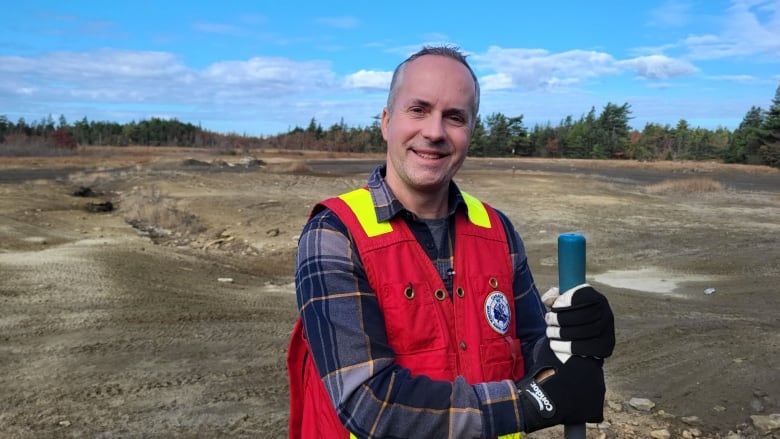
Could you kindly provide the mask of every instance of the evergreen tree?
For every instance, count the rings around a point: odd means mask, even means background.
[[[680,119],[677,124],[673,132],[674,141],[673,146],[673,159],[685,159],[689,158],[690,136],[691,138],[690,128],[688,122],[684,119]]]
[[[780,167],[780,85],[776,90],[774,98],[771,105],[761,126],[761,145],[758,152],[763,162],[768,165],[776,167]]]
[[[594,158],[606,158],[621,157],[624,153],[629,140],[629,136],[630,128],[629,123],[631,111],[628,103],[618,106],[609,102],[602,111],[596,123],[598,130],[597,138],[599,139],[598,144],[594,146],[593,154]]]
[[[508,119],[509,142],[508,146],[510,150],[509,153],[513,155],[523,154],[527,148],[528,144],[528,132],[522,122],[523,116],[512,117]]]
[[[578,158],[588,158],[591,149],[589,145],[589,127],[586,125],[584,116],[573,122],[571,116],[567,116],[562,123],[563,127],[559,134],[561,142],[565,149],[564,155],[567,157]]]
[[[5,137],[10,131],[13,125],[12,124],[5,115],[0,115],[0,143],[3,143],[5,141]]]
[[[764,119],[763,110],[759,107],[753,106],[746,114],[739,126],[733,133],[730,139],[726,153],[724,157],[724,161],[732,163],[751,163],[755,164],[759,163],[758,151],[761,145],[761,128]]]
[[[528,136],[529,140],[529,148],[533,150],[535,156],[540,156],[544,157],[557,154],[557,147],[554,129],[549,122],[543,125],[537,123]]]
[[[488,135],[484,150],[484,156],[503,156],[508,155],[511,151],[511,134],[509,128],[509,121],[507,117],[500,113],[493,113],[486,117],[486,124]]]
[[[472,156],[485,156],[485,152],[487,132],[480,116],[477,115],[474,128],[472,134],[468,154]]]

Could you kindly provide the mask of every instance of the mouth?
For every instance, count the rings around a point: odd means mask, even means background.
[[[419,157],[429,160],[436,160],[441,159],[447,156],[447,154],[443,153],[428,151],[420,151],[412,149],[412,152]]]

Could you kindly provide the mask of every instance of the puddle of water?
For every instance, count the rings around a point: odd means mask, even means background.
[[[593,276],[593,281],[611,286],[616,288],[636,290],[645,292],[656,293],[672,293],[684,282],[704,282],[713,280],[714,276],[677,274],[666,272],[660,269],[651,267],[637,270],[613,270],[597,275]]]

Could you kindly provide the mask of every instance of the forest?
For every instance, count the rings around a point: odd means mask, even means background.
[[[683,118],[675,126],[648,123],[640,130],[630,127],[631,107],[627,102],[621,105],[607,103],[598,113],[594,107],[578,118],[568,116],[554,125],[549,122],[528,127],[523,124],[523,115],[513,116],[496,113],[478,117],[468,155],[486,157],[544,157],[648,160],[715,160],[730,163],[757,164],[780,167],[780,85],[768,110],[755,106],[750,108],[737,128],[732,131],[721,126],[713,130],[692,126]],[[155,118],[121,124],[116,122],[80,120],[70,124],[63,115],[56,122],[51,114],[38,121],[28,122],[22,118],[15,122],[0,114],[0,155],[44,155],[76,153],[78,145],[126,146],[130,145],[199,147],[235,151],[268,148],[360,153],[384,151],[379,115],[370,126],[349,127],[342,121],[325,128],[313,117],[305,128],[296,126],[284,133],[268,136],[250,136],[233,133],[216,133],[186,122]]]

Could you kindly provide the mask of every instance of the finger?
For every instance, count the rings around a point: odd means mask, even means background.
[[[565,293],[560,295],[556,298],[552,308],[555,309],[560,309],[575,308],[583,306],[587,306],[592,303],[597,303],[605,300],[604,296],[586,283],[579,286],[571,289]]]
[[[583,283],[564,291],[559,294],[561,298],[567,297],[565,298],[568,298],[564,300],[571,300],[574,295],[579,291],[587,289],[592,289],[592,288],[589,284],[585,283]]]
[[[604,336],[602,337],[576,341],[571,342],[569,348],[572,354],[582,356],[601,358],[606,358],[612,355],[615,342],[614,335],[608,334],[604,334]]]
[[[545,314],[545,321],[548,326],[560,326],[560,324],[558,320],[558,313],[553,312],[549,312]]]
[[[547,307],[551,307],[555,301],[559,296],[559,289],[556,287],[552,287],[546,291],[541,297],[542,301]]]
[[[568,309],[558,310],[554,309],[545,315],[545,320],[550,324],[554,324],[560,326],[575,326],[587,324],[600,320],[607,314],[603,304],[591,304],[590,306],[573,309]]]
[[[572,343],[568,341],[554,340],[550,340],[550,348],[553,352],[560,362],[565,364],[572,355]]]
[[[597,338],[610,329],[610,325],[608,321],[604,320],[597,320],[597,321],[583,325],[571,326],[548,326],[546,333],[549,339],[559,339],[572,341],[577,340],[582,340],[594,338]]]

